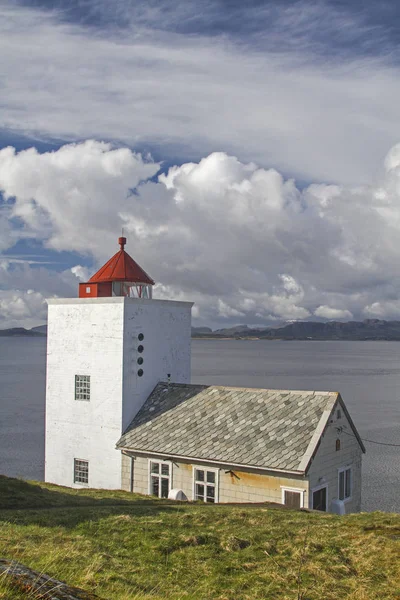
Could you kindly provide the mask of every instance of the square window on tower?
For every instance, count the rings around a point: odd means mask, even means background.
[[[90,376],[86,375],[75,375],[75,400],[90,401]]]
[[[88,484],[89,468],[89,462],[86,460],[78,459],[74,458],[74,483],[83,484]]]

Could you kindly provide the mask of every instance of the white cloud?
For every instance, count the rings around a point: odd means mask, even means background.
[[[77,265],[71,268],[71,272],[78,278],[80,282],[87,282],[91,276],[92,274],[87,267],[84,267],[80,265]]]
[[[29,328],[43,323],[47,317],[47,309],[46,298],[55,297],[72,297],[77,295],[79,279],[74,273],[74,268],[59,272],[49,269],[44,266],[33,266],[29,261],[16,263],[12,261],[0,260],[0,329],[21,326]]]
[[[399,320],[400,316],[400,299],[395,299],[393,300],[386,300],[374,302],[369,305],[365,306],[363,313],[370,318],[389,319]]]
[[[218,307],[218,316],[221,317],[225,318],[234,317],[236,318],[245,316],[246,315],[242,312],[228,305],[227,303],[220,299],[219,298],[217,303]]]
[[[313,312],[317,317],[321,317],[327,319],[331,319],[348,320],[353,318],[352,314],[349,310],[343,309],[338,309],[323,305],[321,305]]]
[[[145,162],[140,154],[133,153],[127,148],[113,149],[110,144],[90,140],[79,144],[71,144],[63,146],[56,152],[39,153],[33,148],[16,153],[14,148],[8,147],[0,150],[0,188],[6,200],[16,199],[12,206],[11,217],[20,219],[28,232],[45,240],[48,247],[58,250],[75,250],[83,253],[98,252],[100,237],[103,242],[112,238],[110,232],[120,230],[121,220],[113,202],[114,196],[118,197],[119,211],[123,211],[130,204],[129,191],[137,186],[141,180],[153,176],[159,169],[159,165],[152,162]],[[97,224],[93,228],[93,219]]]
[[[4,291],[0,290],[0,328],[19,326],[23,323],[28,326],[34,326],[42,322],[46,319],[47,311],[47,307],[44,296],[40,293],[29,289],[25,291],[19,290],[10,290]]]
[[[159,166],[126,149],[120,150],[96,141],[67,145],[52,153],[0,151],[0,188],[8,199],[9,214],[18,214],[20,225],[8,242],[10,248],[18,236],[31,235],[51,248],[89,253],[96,263],[91,271],[79,264],[61,273],[39,266],[3,260],[0,264],[0,288],[6,303],[18,292],[31,309],[3,307],[3,319],[15,320],[19,311],[21,322],[42,309],[26,296],[28,288],[44,296],[76,296],[79,281],[85,279],[117,250],[117,238],[123,226],[128,239],[127,250],[157,282],[155,297],[194,301],[196,322],[213,325],[241,322],[257,326],[273,321],[313,318],[346,319],[370,316],[400,318],[400,163],[396,158],[399,148],[395,147],[389,152],[383,176],[373,185],[353,187],[314,184],[300,191],[293,180],[287,180],[274,169],[264,169],[221,152],[211,154],[198,162],[173,167],[156,181],[151,178]]]
[[[2,82],[2,108],[0,128],[40,137],[72,140],[90,138],[119,140],[138,147],[141,142],[160,146],[165,157],[170,150],[176,155],[197,157],[219,149],[265,166],[270,165],[307,180],[347,183],[371,181],[387,148],[400,138],[400,109],[397,100],[400,94],[399,68],[385,58],[332,56],[326,52],[322,61],[316,58],[316,37],[321,41],[327,28],[341,42],[357,39],[357,35],[369,36],[361,17],[346,16],[326,4],[304,3],[294,9],[246,6],[244,16],[249,23],[259,23],[258,36],[252,36],[255,46],[228,35],[180,34],[175,31],[185,22],[199,17],[198,5],[176,1],[172,10],[166,10],[165,3],[152,3],[141,8],[140,3],[99,3],[93,12],[126,23],[126,29],[98,31],[86,26],[66,22],[62,10],[52,12],[20,6],[0,0],[0,56],[7,58],[0,62],[0,78]],[[212,11],[212,3],[208,3],[204,15]]]

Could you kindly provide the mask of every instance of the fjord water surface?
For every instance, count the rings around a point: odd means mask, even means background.
[[[400,444],[400,342],[382,342],[304,341],[192,340],[192,383],[283,389],[340,391],[362,437],[387,443]],[[0,338],[0,473],[31,479],[44,479],[44,419],[46,338]],[[400,512],[400,447],[377,445],[365,442],[367,453],[363,461],[363,510],[380,510]]]

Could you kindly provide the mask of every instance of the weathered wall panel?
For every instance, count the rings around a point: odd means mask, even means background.
[[[74,457],[89,461],[89,487],[120,488],[121,457],[113,448],[121,429],[122,401],[123,304],[81,299],[77,301],[50,303],[48,318],[47,364],[45,481],[63,485],[78,487],[73,481]],[[75,379],[76,375],[90,375],[91,401],[75,401]]]
[[[219,502],[282,502],[282,487],[303,490],[304,498],[304,506],[308,506],[308,483],[303,477],[288,477],[252,471],[241,471],[235,468],[218,468],[219,486]],[[193,471],[197,462],[182,461],[172,460],[172,487],[182,489],[189,500],[193,500]],[[133,491],[142,494],[148,494],[149,488],[149,457],[134,455],[133,462]],[[130,456],[123,457],[124,464],[123,489],[128,491],[131,489],[130,472]],[[202,468],[216,468],[214,464],[210,463]]]

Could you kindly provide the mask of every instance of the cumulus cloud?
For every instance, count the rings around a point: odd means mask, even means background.
[[[77,265],[71,268],[71,273],[75,275],[78,278],[80,282],[87,282],[91,276],[91,274],[88,268],[81,265]]]
[[[343,309],[338,309],[327,306],[321,305],[313,312],[317,317],[321,317],[325,319],[346,320],[354,318],[352,314],[349,310]]]
[[[33,266],[30,261],[15,262],[0,258],[0,329],[23,326],[27,328],[42,324],[47,319],[47,307],[46,298],[55,297],[76,297],[79,281],[80,266],[58,272],[49,269],[45,266]]]
[[[10,216],[24,222],[25,232],[45,240],[48,247],[58,250],[75,250],[83,253],[98,252],[100,238],[110,241],[110,232],[119,230],[120,220],[113,201],[114,196],[118,196],[118,209],[123,212],[130,204],[129,195],[142,180],[153,176],[159,169],[159,165],[152,162],[145,162],[140,154],[136,154],[125,148],[113,149],[110,144],[90,140],[83,143],[65,145],[56,152],[39,153],[34,147],[17,153],[11,146],[0,150],[0,188],[6,201],[13,200]],[[95,229],[92,225],[94,217],[96,222]]]
[[[367,317],[375,318],[388,319],[399,319],[400,313],[400,299],[396,299],[388,300],[384,300],[376,301],[366,306],[363,311]]]
[[[246,314],[228,305],[227,303],[220,299],[218,299],[218,316],[223,318],[230,317],[242,317]]]
[[[154,297],[194,301],[196,322],[214,325],[239,322],[257,326],[284,320],[320,318],[325,319],[400,318],[400,144],[387,154],[382,176],[373,185],[352,187],[314,184],[300,190],[293,179],[285,179],[276,169],[266,169],[221,152],[212,153],[199,161],[172,167],[155,178],[160,165],[129,150],[94,141],[79,144],[66,145],[56,152],[40,154],[34,150],[18,152],[11,148],[0,151],[0,189],[6,198],[10,216],[18,216],[20,225],[9,242],[10,248],[19,235],[33,235],[52,251],[65,250],[92,257],[93,268],[79,264],[58,274],[42,266],[5,263],[0,271],[0,288],[8,303],[16,291],[16,281],[23,282],[20,292],[25,302],[39,312],[36,301],[27,297],[27,289],[43,295],[75,296],[78,282],[84,280],[117,250],[116,240],[123,226],[128,240],[127,250],[157,282]],[[4,308],[9,320],[18,316]]]
[[[3,328],[18,326],[22,323],[28,326],[34,326],[44,321],[47,314],[47,306],[43,294],[29,289],[25,291],[19,290],[14,290],[0,291],[0,327]]]
[[[82,2],[82,8],[90,6],[89,20],[103,15],[101,30],[66,19],[62,7],[69,3],[57,3],[58,10],[49,11],[0,0],[0,55],[8,59],[0,62],[2,93],[1,128],[41,139],[74,140],[90,137],[120,141],[137,147],[155,145],[166,158],[170,154],[197,159],[219,148],[246,161],[253,160],[264,166],[270,165],[308,181],[328,181],[350,183],[370,181],[385,152],[400,136],[399,104],[400,86],[399,67],[381,53],[379,58],[367,53],[363,56],[335,55],[331,47],[317,51],[323,39],[336,39],[336,47],[358,48],[358,37],[377,39],[380,52],[386,37],[375,27],[368,30],[359,11],[342,15],[329,4],[301,3],[280,10],[269,3],[252,3],[235,10],[237,25],[247,23],[252,35],[245,40],[217,29],[218,23],[228,24],[209,1],[199,17],[198,3],[181,1],[166,3]],[[203,19],[203,29],[190,31],[190,25]],[[117,30],[112,26],[122,21],[126,28]],[[183,23],[189,27],[190,36],[184,31]]]

